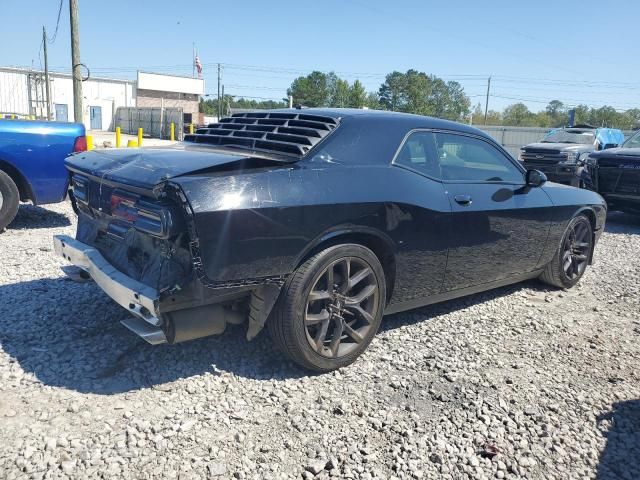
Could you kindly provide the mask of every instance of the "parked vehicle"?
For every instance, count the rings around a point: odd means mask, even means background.
[[[36,205],[61,202],[66,196],[68,184],[68,173],[64,164],[64,159],[69,153],[86,150],[85,128],[82,124],[54,122],[16,120],[1,119],[0,124],[0,231],[4,230],[11,222],[17,213],[20,201],[30,201]]]
[[[554,129],[547,134],[541,142],[527,145],[522,148],[520,158],[526,168],[538,169],[544,173],[550,181],[578,187],[582,186],[582,173],[587,156],[593,152],[615,147],[624,142],[624,135],[621,130],[606,128],[597,128],[587,125],[577,125],[573,127]]]
[[[552,285],[568,289],[577,283],[586,269],[605,222],[606,204],[597,193],[546,182],[543,172],[526,170],[489,136],[470,126],[415,115],[348,109],[287,109],[235,115],[198,131],[177,147],[95,151],[74,155],[67,160],[78,217],[77,237],[55,236],[56,253],[86,270],[106,293],[135,316],[122,322],[151,343],[174,343],[224,331],[226,323],[248,323],[247,339],[252,339],[265,324],[276,344],[299,365],[322,372],[350,364],[365,350],[378,329],[384,313],[397,312],[537,277]]]
[[[640,131],[638,131],[620,147],[590,154],[586,161],[586,167],[583,175],[586,187],[596,191],[606,199],[610,210],[618,210],[630,213],[640,214]]]

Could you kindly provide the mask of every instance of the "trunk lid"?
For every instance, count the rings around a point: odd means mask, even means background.
[[[70,156],[66,161],[67,168],[74,172],[90,175],[99,179],[148,190],[168,179],[197,172],[213,170],[237,162],[244,162],[251,158],[245,155],[215,151],[210,148],[179,144],[174,146],[137,149],[114,149],[94,150]],[[253,158],[258,163],[273,163],[277,161],[272,160]]]

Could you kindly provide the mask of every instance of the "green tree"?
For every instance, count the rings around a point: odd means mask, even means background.
[[[333,90],[331,94],[331,98],[329,106],[333,107],[342,108],[349,106],[350,88],[348,81],[338,78],[336,78],[333,86]]]
[[[363,84],[358,80],[356,79],[353,84],[350,88],[349,95],[349,106],[355,108],[361,108],[367,105],[367,94]]]
[[[377,110],[384,109],[384,108],[380,101],[378,93],[374,92],[371,92],[367,94],[366,99],[365,106],[370,109],[379,109]]]
[[[546,127],[553,127],[557,126],[556,121],[553,116],[546,111],[537,112],[531,120],[531,126]]]
[[[551,126],[558,127],[566,124],[567,120],[567,111],[562,101],[556,100],[551,100],[545,109],[546,117],[541,117],[541,119],[547,120],[551,120],[551,125],[538,125],[541,126]]]
[[[487,113],[487,119],[486,124],[496,126],[504,125],[503,117],[501,112],[493,110],[489,110]],[[474,119],[474,123],[479,124],[484,124],[484,116],[477,121],[477,123]]]
[[[445,82],[438,77],[414,70],[409,70],[405,73],[395,71],[387,75],[379,90],[379,101],[383,108],[390,110],[426,115],[430,115],[453,120],[462,120],[470,113],[470,102],[461,85],[456,82]]]
[[[592,125],[599,127],[601,126],[606,127],[611,127],[623,124],[623,119],[621,115],[612,107],[608,106],[604,106],[598,109],[592,109],[589,116],[589,120]]]
[[[518,103],[507,106],[503,113],[503,119],[504,125],[511,126],[530,126],[534,117],[534,114],[532,114],[524,103]]]
[[[575,111],[574,124],[588,124],[590,121],[590,108],[586,105],[579,105],[573,108]]]
[[[626,123],[625,128],[628,129],[635,129],[640,127],[640,109],[634,108],[635,109],[630,109],[623,113],[626,119]]]
[[[326,74],[319,71],[314,71],[306,76],[302,76],[295,79],[286,93],[293,97],[294,104],[298,104],[310,107],[320,107],[329,105],[331,90],[330,92],[329,80]]]
[[[405,75],[400,72],[394,71],[386,76],[385,82],[381,86],[378,93],[380,106],[385,109],[394,111],[403,109],[404,104],[403,96],[406,89],[406,80]]]

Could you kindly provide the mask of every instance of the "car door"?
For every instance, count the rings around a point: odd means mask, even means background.
[[[414,130],[408,134],[393,161],[394,166],[401,167],[404,171],[400,176],[402,188],[411,202],[390,203],[387,208],[388,230],[397,243],[394,296],[391,303],[416,302],[420,304],[423,300],[441,292],[445,272],[447,256],[447,238],[446,231],[451,209],[440,178],[439,167],[435,154],[433,134],[430,130]]]
[[[452,291],[499,280],[535,270],[549,233],[552,202],[543,189],[525,186],[524,173],[509,156],[489,141],[478,136],[447,132],[434,132],[435,146],[443,182],[451,207],[448,244],[449,251],[443,287],[443,291]]]

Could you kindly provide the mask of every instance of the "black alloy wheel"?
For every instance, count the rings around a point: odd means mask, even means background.
[[[540,277],[543,282],[561,288],[571,288],[581,279],[589,263],[593,247],[593,230],[590,220],[584,215],[580,214],[572,219],[567,226],[561,242],[553,258],[546,266]]]
[[[571,226],[565,236],[563,244],[562,265],[563,270],[567,278],[571,280],[577,279],[583,275],[588,263],[591,246],[591,240],[592,236],[589,223],[583,222],[578,222]]]
[[[379,260],[371,250],[359,244],[341,244],[326,248],[308,259],[289,277],[267,322],[267,328],[275,344],[295,362],[305,368],[320,372],[330,371],[351,364],[366,349],[378,330],[386,304],[386,287],[384,271]]]
[[[368,336],[377,314],[379,289],[378,281],[371,268],[363,259],[352,257],[344,257],[330,264],[317,278],[307,297],[305,313],[305,324],[307,339],[312,348],[320,355],[331,358],[343,357],[353,351]]]

